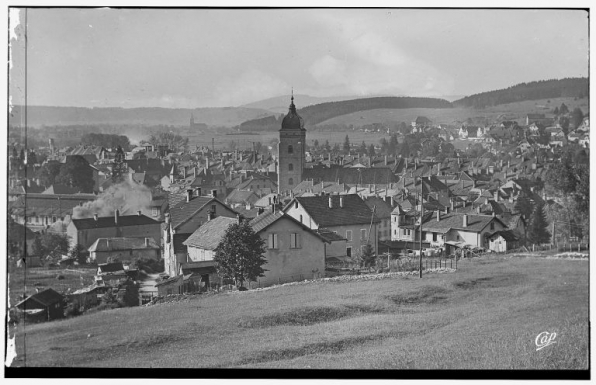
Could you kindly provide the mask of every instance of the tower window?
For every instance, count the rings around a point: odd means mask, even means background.
[[[288,166],[288,170],[291,171],[293,171],[293,165],[291,162]]]
[[[288,154],[293,154],[293,147],[294,146],[290,145],[288,147]]]
[[[289,178],[288,184],[291,185],[293,185],[293,178]]]

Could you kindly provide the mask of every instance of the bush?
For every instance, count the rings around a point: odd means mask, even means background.
[[[62,275],[57,275],[56,278],[58,280],[63,280],[66,278]]]

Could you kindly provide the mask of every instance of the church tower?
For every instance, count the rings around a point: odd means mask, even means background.
[[[302,181],[302,175],[304,166],[305,154],[305,146],[306,132],[303,119],[298,115],[294,103],[294,98],[292,92],[291,102],[288,113],[283,119],[281,127],[279,131],[280,135],[278,147],[278,192],[281,194],[287,193]]]

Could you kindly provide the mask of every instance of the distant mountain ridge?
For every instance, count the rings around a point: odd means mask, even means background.
[[[290,95],[280,95],[282,96],[277,96],[242,105],[239,107],[250,108],[254,108],[267,110],[276,113],[283,113],[287,112],[290,101]],[[379,97],[384,97],[390,95],[377,95],[357,96],[359,95],[345,96],[317,97],[301,94],[295,94],[294,96],[303,108],[308,106],[330,102],[334,102],[366,98]]]
[[[97,108],[42,106],[28,106],[27,117],[28,126],[34,127],[43,126],[89,124],[136,125],[167,125],[182,126],[189,125],[192,114],[196,123],[204,123],[210,126],[218,126],[233,127],[247,120],[273,115],[270,111],[261,109],[240,107],[197,108],[198,109],[152,107],[146,108],[123,108],[115,107]],[[24,106],[15,106],[9,115],[9,124],[15,126],[24,125],[23,112]]]
[[[581,98],[589,96],[589,78],[565,78],[563,79],[557,79],[537,81],[526,83],[521,83],[508,88],[485,92],[468,96],[452,102],[455,107],[469,107],[480,108],[528,100],[534,100],[563,97],[577,97]]]
[[[376,97],[372,98],[367,98],[324,103],[308,106],[301,109],[299,100],[296,100],[299,115],[304,119],[306,125],[312,126],[329,119],[339,116],[359,111],[388,108],[394,109],[417,108],[452,108],[451,103],[443,99],[431,98],[409,97]],[[270,130],[279,129],[282,113],[277,117],[273,116],[250,120],[243,123],[239,126],[240,130],[247,131]]]

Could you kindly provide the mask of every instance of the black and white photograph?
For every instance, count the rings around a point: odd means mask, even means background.
[[[449,8],[302,6],[180,6],[162,3],[158,6],[6,5],[6,125],[2,190],[5,201],[5,377],[249,378],[524,379],[590,379],[590,81],[590,8],[560,4],[555,8]]]

